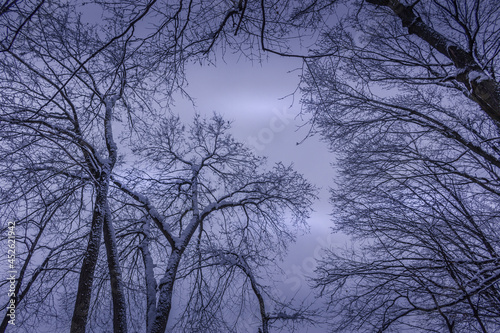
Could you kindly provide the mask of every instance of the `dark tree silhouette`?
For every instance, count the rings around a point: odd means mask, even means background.
[[[499,179],[498,93],[499,5],[494,1],[436,1],[407,2],[389,1],[346,2],[349,11],[324,39],[322,52],[336,50],[336,56],[308,62],[304,100],[306,110],[312,115],[313,126],[339,155],[338,166],[341,172],[338,187],[332,191],[336,229],[352,235],[357,242],[350,251],[329,250],[319,264],[318,275],[314,280],[320,291],[329,297],[328,305],[333,313],[332,329],[339,332],[401,331],[405,329],[434,332],[446,330],[453,332],[470,331],[486,332],[498,330],[498,281],[500,269],[498,265]]]

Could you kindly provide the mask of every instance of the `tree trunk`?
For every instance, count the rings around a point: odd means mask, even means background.
[[[160,291],[155,320],[151,327],[151,333],[164,333],[167,327],[168,319],[172,304],[173,288],[178,267],[183,253],[185,249],[185,246],[180,248],[174,248],[168,262],[167,269],[159,287]]]
[[[103,224],[107,199],[108,186],[104,183],[97,187],[97,192],[94,209],[90,234],[87,247],[80,272],[77,295],[72,320],[70,333],[85,333],[89,310],[92,292],[92,287],[95,269],[98,258]]]
[[[154,265],[149,248],[149,235],[150,237],[149,221],[146,221],[144,227],[145,239],[141,242],[140,247],[143,259],[145,271],[146,293],[147,297],[146,312],[146,332],[150,333],[155,319],[156,313],[156,290],[157,286],[156,281],[154,275]]]
[[[408,28],[408,32],[417,36],[433,48],[451,60],[454,64],[458,71],[455,79],[465,85],[469,91],[468,97],[479,105],[484,112],[500,126],[500,88],[497,82],[486,73],[476,61],[472,55],[422,21],[420,17],[416,15],[413,10],[413,6],[406,6],[402,4],[397,0],[367,0],[370,4],[389,7],[401,21],[403,26]]]
[[[107,200],[106,201],[105,205],[104,232],[104,240],[106,248],[108,267],[110,275],[111,288],[113,305],[113,327],[114,333],[127,333],[127,312],[124,291],[122,275],[119,263],[119,256],[114,228],[112,224],[111,214]]]

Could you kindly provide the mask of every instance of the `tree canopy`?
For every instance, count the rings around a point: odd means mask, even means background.
[[[208,63],[230,51],[251,59],[263,59],[269,54],[302,59],[301,106],[311,132],[326,141],[337,158],[338,185],[331,190],[334,230],[353,236],[352,248],[326,249],[311,280],[324,304],[329,329],[338,332],[371,332],[415,330],[426,332],[492,332],[499,329],[499,245],[500,89],[498,80],[500,43],[500,4],[496,0],[172,1],[85,1],[7,0],[0,3],[0,190],[2,216],[16,223],[18,271],[14,295],[2,295],[0,307],[5,311],[0,332],[5,332],[10,320],[8,304],[16,303],[16,326],[27,332],[44,329],[76,332],[163,332],[167,330],[198,332],[270,330],[274,327],[296,328],[295,322],[315,322],[309,308],[283,300],[272,292],[273,258],[281,257],[299,230],[304,229],[317,190],[301,175],[281,162],[271,167],[230,135],[230,124],[219,115],[199,116],[185,124],[173,112],[173,96],[188,84],[184,68],[191,63]],[[59,318],[53,327],[39,327],[44,318]],[[7,241],[8,225],[1,224],[1,239]],[[258,326],[247,325],[249,317],[258,319]]]

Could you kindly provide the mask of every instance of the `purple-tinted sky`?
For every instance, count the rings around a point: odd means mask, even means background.
[[[271,163],[281,161],[286,164],[293,163],[296,170],[304,174],[309,181],[321,188],[319,201],[314,205],[315,211],[309,221],[310,233],[299,237],[296,243],[291,246],[288,257],[282,266],[285,273],[282,289],[283,293],[293,295],[298,291],[297,298],[303,297],[310,293],[304,275],[312,275],[316,258],[320,255],[320,249],[325,246],[341,246],[346,240],[344,236],[332,234],[330,228],[332,224],[330,220],[331,206],[328,201],[328,188],[333,185],[334,170],[331,164],[335,156],[327,150],[326,144],[313,137],[308,138],[304,141],[308,131],[308,125],[298,128],[306,122],[300,115],[300,92],[296,91],[299,79],[301,61],[297,59],[270,56],[268,60],[261,63],[238,58],[232,55],[225,55],[225,61],[218,61],[216,66],[190,65],[187,70],[188,85],[186,91],[195,100],[196,106],[181,97],[176,98],[174,110],[187,122],[195,112],[206,114],[216,111],[224,115],[229,120],[233,120],[233,135],[253,147],[256,153],[268,157]],[[325,328],[316,328],[307,332],[325,332]],[[296,92],[295,96],[287,96]]]
[[[195,112],[210,115],[214,110],[233,122],[233,134],[239,140],[245,142],[252,147],[257,154],[269,157],[270,164],[276,162],[293,163],[296,170],[302,173],[312,183],[320,188],[319,200],[314,205],[314,212],[309,220],[310,232],[298,237],[296,243],[290,246],[288,256],[282,266],[285,274],[281,288],[284,294],[292,295],[298,292],[296,296],[299,300],[312,292],[306,284],[306,276],[313,274],[315,260],[320,254],[320,249],[326,246],[341,246],[346,240],[345,236],[332,234],[330,228],[332,224],[330,219],[331,207],[328,201],[328,188],[333,185],[334,170],[330,163],[334,161],[334,155],[328,151],[326,145],[315,137],[310,137],[304,140],[308,133],[306,119],[300,116],[300,92],[298,88],[300,71],[302,64],[301,59],[280,57],[272,54],[262,61],[250,61],[243,56],[228,53],[210,65],[190,64],[187,68],[187,86],[185,90],[195,102],[195,106],[179,94],[175,98],[175,104],[172,108],[173,112],[179,114],[185,122],[190,122]],[[89,22],[98,23],[100,19],[100,8],[95,6],[89,6],[88,11],[93,14],[84,18]],[[313,333],[325,332],[324,327],[306,331]]]

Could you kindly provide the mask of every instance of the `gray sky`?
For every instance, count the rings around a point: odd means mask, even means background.
[[[330,228],[332,224],[330,220],[331,206],[328,201],[328,188],[333,185],[334,170],[331,164],[335,156],[327,150],[326,144],[313,137],[303,140],[307,136],[308,125],[298,128],[306,122],[300,116],[296,117],[300,111],[300,92],[296,92],[295,97],[291,96],[298,87],[300,70],[294,70],[301,67],[301,61],[297,59],[270,56],[268,60],[261,63],[248,61],[231,55],[225,55],[225,61],[218,61],[216,66],[190,65],[187,70],[187,92],[195,101],[196,107],[184,99],[177,97],[174,109],[185,121],[189,121],[196,111],[202,114],[209,114],[213,111],[223,114],[227,120],[233,120],[233,133],[236,138],[252,146],[257,154],[267,156],[270,163],[281,161],[286,164],[293,163],[296,170],[304,174],[309,181],[321,188],[318,202],[314,206],[315,211],[309,221],[310,233],[299,237],[296,243],[291,246],[288,257],[282,267],[285,272],[284,280],[281,288],[284,294],[292,295],[298,292],[297,298],[306,297],[310,292],[305,279],[306,274],[312,275],[315,263],[314,259],[319,257],[321,248],[325,246],[341,246],[346,240],[345,236],[332,234]],[[309,329],[309,332],[325,332],[325,328]],[[295,144],[304,141],[299,145]]]
[[[330,220],[331,206],[328,201],[328,188],[333,185],[334,170],[331,164],[335,156],[327,150],[326,144],[313,137],[304,140],[308,132],[308,127],[305,119],[300,116],[300,93],[298,89],[300,70],[302,66],[301,60],[296,58],[286,58],[270,54],[266,60],[252,62],[242,56],[226,53],[223,60],[220,56],[214,65],[189,64],[187,68],[187,86],[185,90],[195,102],[196,106],[179,94],[175,97],[175,105],[172,111],[180,115],[187,124],[197,112],[208,115],[215,111],[233,121],[233,135],[239,140],[247,143],[257,154],[269,157],[269,164],[276,162],[293,163],[295,168],[320,189],[319,198],[313,207],[315,211],[309,220],[310,232],[297,238],[297,242],[290,246],[288,256],[282,266],[285,274],[281,288],[284,294],[292,295],[298,292],[297,300],[312,293],[306,282],[306,276],[313,274],[315,260],[319,257],[321,248],[328,246],[341,246],[346,240],[345,236],[332,234],[330,228],[332,224]],[[91,16],[85,19],[92,23],[98,16],[94,11]],[[306,331],[313,333],[325,332],[324,327]]]
[[[321,188],[320,198],[314,207],[316,213],[310,222],[313,233],[317,228],[321,235],[331,226],[330,217],[331,207],[328,201],[328,188],[333,185],[334,169],[331,165],[335,157],[317,137],[310,137],[305,140],[309,128],[304,118],[300,116],[300,92],[296,92],[295,97],[291,96],[296,90],[299,83],[299,78],[301,61],[296,59],[273,56],[263,63],[252,63],[243,59],[239,61],[234,55],[225,56],[225,62],[219,61],[216,66],[206,66],[192,65],[187,70],[187,79],[189,83],[186,90],[195,101],[195,107],[189,102],[177,97],[174,109],[185,121],[189,121],[196,111],[203,114],[209,114],[213,111],[223,114],[226,119],[233,121],[233,133],[236,138],[247,143],[257,154],[269,157],[269,163],[281,161],[286,164],[293,163],[296,170],[304,174],[309,181]]]

